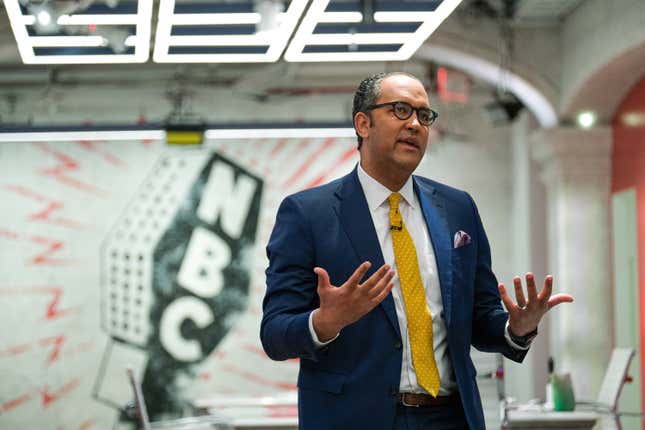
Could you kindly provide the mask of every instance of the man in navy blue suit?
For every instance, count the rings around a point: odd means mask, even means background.
[[[498,352],[515,361],[522,361],[543,315],[552,307],[573,298],[565,294],[551,295],[553,277],[547,276],[539,293],[532,274],[526,274],[527,296],[519,276],[514,279],[516,302],[511,299],[503,285],[498,283],[491,269],[489,244],[474,202],[467,193],[412,174],[425,154],[429,128],[438,115],[431,108],[424,86],[416,77],[403,73],[382,73],[364,79],[355,93],[353,115],[361,163],[348,175],[326,185],[291,195],[282,202],[268,246],[267,288],[260,336],[266,353],[274,360],[299,358],[299,424],[301,429],[484,429],[484,418],[470,354],[471,345],[483,351]]]

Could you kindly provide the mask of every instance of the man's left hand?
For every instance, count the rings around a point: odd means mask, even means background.
[[[546,276],[543,289],[539,294],[536,287],[533,273],[526,273],[527,297],[525,297],[522,285],[522,281],[520,277],[515,277],[513,281],[515,289],[516,304],[508,294],[503,284],[501,282],[498,287],[502,300],[509,314],[509,328],[514,335],[523,336],[535,330],[544,314],[553,307],[564,302],[573,302],[573,297],[568,294],[559,294],[551,295],[552,291],[553,277],[550,275]]]

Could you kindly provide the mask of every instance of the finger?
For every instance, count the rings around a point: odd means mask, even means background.
[[[330,281],[329,276],[326,270],[322,268],[318,267],[316,267],[312,270],[317,274],[318,278],[318,288],[319,290],[327,288],[331,287],[330,286]]]
[[[371,266],[371,264],[368,260],[359,265],[358,267],[345,283],[344,285],[350,285],[354,286],[358,285],[360,281],[364,276]]]
[[[519,307],[524,308],[526,305],[526,301],[523,290],[522,285],[521,278],[516,276],[513,280],[514,287],[516,300]]]
[[[372,299],[380,294],[385,287],[390,283],[395,274],[394,270],[390,270],[379,280],[380,281],[367,291],[368,297]]]
[[[506,291],[505,287],[502,282],[498,285],[498,289],[502,300],[507,310],[507,311],[512,312],[510,311],[515,310],[516,306],[515,304]]]
[[[372,298],[372,303],[374,307],[383,301],[390,293],[394,285],[394,283],[390,281],[376,297]]]
[[[540,292],[539,299],[542,303],[547,302],[552,293],[553,278],[551,275],[547,275],[545,278],[543,290]]]
[[[549,298],[548,303],[548,309],[549,309],[562,303],[569,302],[569,303],[574,301],[573,297],[571,295],[567,294],[560,293],[554,295]]]
[[[533,274],[529,272],[529,273],[526,274],[527,292],[528,300],[529,303],[533,302],[534,303],[538,301],[538,297],[537,288],[535,284],[535,280]]]
[[[390,269],[390,265],[384,264],[365,281],[361,286],[367,289],[371,289],[375,285],[387,274]]]

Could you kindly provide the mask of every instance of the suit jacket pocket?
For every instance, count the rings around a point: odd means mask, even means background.
[[[466,282],[470,282],[475,269],[476,261],[475,248],[474,244],[471,243],[452,250],[452,266],[456,281],[461,280]]]
[[[462,261],[467,259],[474,258],[474,254],[475,248],[473,243],[469,243],[464,245],[457,248],[453,248],[452,252],[453,260]]]
[[[336,394],[341,394],[348,375],[337,373],[313,369],[301,369],[298,379],[298,386],[303,389],[323,391]]]

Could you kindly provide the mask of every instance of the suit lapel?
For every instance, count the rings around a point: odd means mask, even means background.
[[[364,193],[359,181],[356,168],[350,174],[344,177],[336,193],[339,201],[335,210],[356,254],[361,262],[369,260],[372,264],[365,278],[370,276],[385,263],[376,232]],[[388,319],[398,334],[400,332],[393,299],[391,293],[380,304],[384,310]]]
[[[449,229],[446,219],[446,212],[444,202],[433,187],[420,181],[413,177],[415,192],[417,193],[433,246],[438,272],[446,325],[450,324],[452,314],[451,310],[452,296],[452,265],[451,261],[452,245],[450,238]]]

